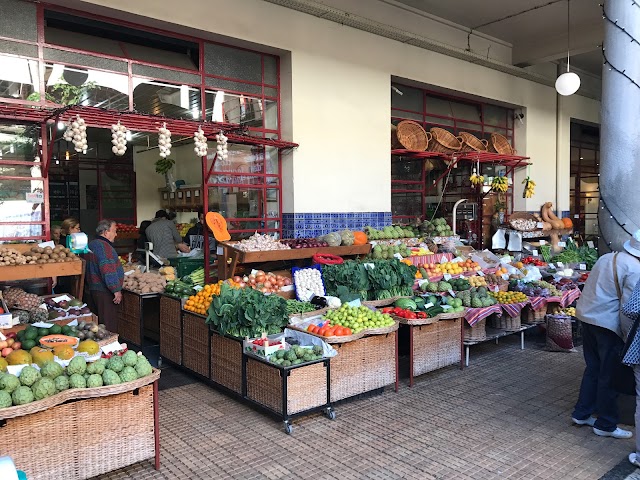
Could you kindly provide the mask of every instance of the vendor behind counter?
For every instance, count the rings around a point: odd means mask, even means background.
[[[168,213],[164,210],[160,210],[156,213],[156,217],[146,229],[145,233],[148,241],[153,243],[153,252],[158,256],[164,258],[171,258],[177,256],[177,250],[187,253],[191,250],[184,242],[177,230],[175,223],[168,219]]]
[[[189,229],[183,240],[184,242],[191,250],[198,249],[204,250],[204,233],[206,229],[205,226],[205,216],[201,211],[198,216],[198,223]],[[214,237],[209,234],[209,248],[210,252],[215,252],[216,248],[216,241]]]

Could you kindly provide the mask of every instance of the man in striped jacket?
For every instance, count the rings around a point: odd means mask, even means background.
[[[124,278],[124,272],[117,253],[112,243],[117,235],[116,222],[109,220],[101,220],[96,227],[97,237],[88,244],[90,252],[85,255],[86,265],[86,283],[100,322],[105,324],[108,331],[117,333],[117,305],[122,301],[121,291]]]

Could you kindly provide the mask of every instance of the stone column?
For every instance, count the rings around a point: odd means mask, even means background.
[[[640,85],[640,45],[631,41],[630,37],[613,24],[605,19],[604,55],[610,64],[603,65],[601,124],[600,193],[606,208],[600,203],[599,222],[601,230],[600,253],[622,249],[622,244],[630,237],[626,231],[633,232],[640,227],[640,89],[614,68],[623,72]],[[640,42],[640,8],[629,0],[606,0],[605,5],[606,15]],[[626,225],[622,229],[615,220]]]

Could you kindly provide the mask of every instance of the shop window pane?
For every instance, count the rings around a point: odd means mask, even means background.
[[[39,95],[36,93],[39,87],[39,70],[37,61],[10,56],[0,55],[0,97],[27,100],[38,100]]]
[[[391,163],[392,180],[404,180],[415,181],[421,179],[422,169],[422,161],[395,161]],[[419,189],[420,185],[413,185],[409,188],[415,189]],[[394,186],[394,188],[403,188],[399,186]]]
[[[237,174],[264,174],[264,151],[262,147],[233,144],[228,144],[228,158],[224,160],[217,158],[213,172],[233,172]],[[216,142],[209,142],[208,168],[210,168],[216,151]],[[216,183],[211,178],[208,183]],[[253,177],[257,179],[262,177]]]
[[[16,55],[38,58],[38,46],[24,43],[14,42],[6,40],[0,40],[0,52]]]
[[[204,49],[205,53],[205,72],[211,74],[223,77],[239,79],[261,83],[262,79],[261,55],[257,53],[225,46],[215,44],[205,43]]]
[[[133,64],[132,67],[132,71],[134,75],[139,75],[164,80],[181,83],[198,85],[201,83],[201,79],[200,75],[171,70],[143,65]]]
[[[263,119],[265,112],[263,112],[263,104],[261,99],[244,95],[233,94],[222,91],[212,92],[206,90],[206,120],[210,121],[240,124],[250,127],[259,128],[264,128]],[[269,128],[277,129],[277,102],[273,101],[267,100],[267,106],[273,116],[269,117]]]
[[[403,216],[420,217],[422,214],[422,198],[420,193],[392,193],[391,198],[392,216]]]
[[[456,102],[451,102],[451,106],[452,112],[454,117],[459,120],[461,119],[470,121],[479,122],[482,120],[481,115],[481,109],[480,105],[475,105]]]
[[[40,239],[44,239],[44,225],[36,225],[22,224],[20,225],[0,225],[0,243],[4,243],[11,240],[2,240],[5,239],[18,237],[26,239],[31,238]],[[9,205],[7,204],[5,209],[5,205],[0,205],[0,215],[3,215],[4,221],[30,221],[30,216],[27,212],[24,216],[19,214],[16,209],[17,205],[13,204]],[[24,205],[25,207],[24,211],[26,212],[30,207],[30,205]],[[4,217],[5,211],[9,213],[9,217]]]
[[[201,106],[199,89],[183,85],[174,85],[162,82],[146,80],[134,77],[133,82],[134,89],[133,94],[134,106],[137,111],[157,115],[162,115],[173,118],[188,118],[199,119]]]
[[[126,62],[84,54],[59,50],[52,48],[44,48],[44,58],[53,62],[80,65],[86,67],[90,67],[124,73],[127,73],[128,70]]]
[[[432,116],[426,116],[425,121],[430,126],[427,128],[431,128],[433,126],[438,126],[442,128],[453,127],[454,125],[454,121],[450,119],[444,118],[440,118]]]
[[[485,125],[485,129],[484,127],[485,132],[494,133],[498,133],[504,136],[510,135],[510,132],[503,128],[498,128],[490,126]]]
[[[135,182],[133,174],[129,172],[110,170],[102,171],[101,172],[101,185],[100,192],[101,196],[102,216],[108,218],[116,220],[122,223],[131,223],[135,222],[135,199],[134,194]]]
[[[263,56],[264,68],[264,83],[277,86],[278,85],[277,64],[277,59],[274,57],[265,55]]]
[[[269,218],[278,218],[280,210],[279,195],[279,189],[267,189],[266,194],[266,216]]]
[[[267,228],[270,229],[279,229],[280,223],[279,221],[268,221],[267,224]]]
[[[265,111],[264,128],[274,130],[278,130],[278,113],[277,102],[269,100],[265,100]]]
[[[278,167],[278,150],[273,147],[265,147],[266,173],[269,174],[279,174]]]
[[[57,104],[66,105],[75,104],[120,110],[128,109],[129,102],[128,89],[129,91],[128,79],[126,75],[89,69],[71,67],[59,64],[48,64],[45,69],[46,99]]]
[[[445,99],[440,98],[427,95],[426,102],[426,112],[432,114],[449,117],[453,117],[453,112],[451,102]]]
[[[126,49],[127,57],[135,60],[187,69],[198,70],[198,63],[194,63],[193,57],[197,58],[197,45],[194,44],[193,49],[195,52],[186,51],[182,52],[174,52],[163,49],[159,49],[146,46],[129,43],[123,43],[124,48]]]
[[[262,87],[258,85],[249,84],[241,82],[229,80],[225,80],[211,77],[205,77],[205,83],[207,87],[211,87],[215,89],[232,91],[236,92],[240,92],[257,95],[261,95],[262,91]]]
[[[423,92],[420,90],[402,85],[395,85],[396,88],[402,92],[402,96],[393,89],[391,91],[391,100],[392,108],[397,109],[410,110],[414,112],[423,112]]]
[[[224,217],[228,219],[242,219],[263,218],[264,209],[264,204],[263,189],[246,188],[240,187],[209,187],[209,206],[208,211],[217,211]],[[228,220],[230,225],[230,229],[238,230],[245,227],[240,227],[240,222]],[[255,228],[261,228],[258,222]]]
[[[18,161],[34,161],[38,154],[39,127],[32,125],[18,125],[6,123],[0,123],[0,160],[7,161],[15,160]],[[28,174],[27,176],[42,176],[40,175]]]
[[[417,121],[422,122],[423,117],[422,114],[407,112],[396,110],[392,110],[391,114],[393,118],[392,123],[397,125],[401,121],[404,119],[414,120]]]
[[[0,0],[0,12],[3,12],[0,16],[0,31],[3,36],[22,40],[37,41],[37,33],[36,4],[17,0]]]
[[[484,105],[483,109],[484,119],[484,124],[502,127],[507,127],[507,114],[508,110],[505,108],[492,105]]]
[[[457,132],[464,131],[468,131],[471,133],[475,133],[472,131],[477,131],[482,128],[480,124],[479,124],[463,122],[456,122],[456,126]]]
[[[276,97],[278,96],[278,90],[273,88],[268,88],[268,87],[264,89],[264,92],[265,96]]]

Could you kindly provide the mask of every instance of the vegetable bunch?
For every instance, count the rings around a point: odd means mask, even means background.
[[[270,334],[279,333],[288,323],[289,319],[286,300],[277,295],[265,295],[258,291],[250,288],[235,289],[224,283],[221,288],[220,295],[213,298],[209,308],[206,322],[212,326],[219,333],[236,337],[259,337],[264,333]]]

